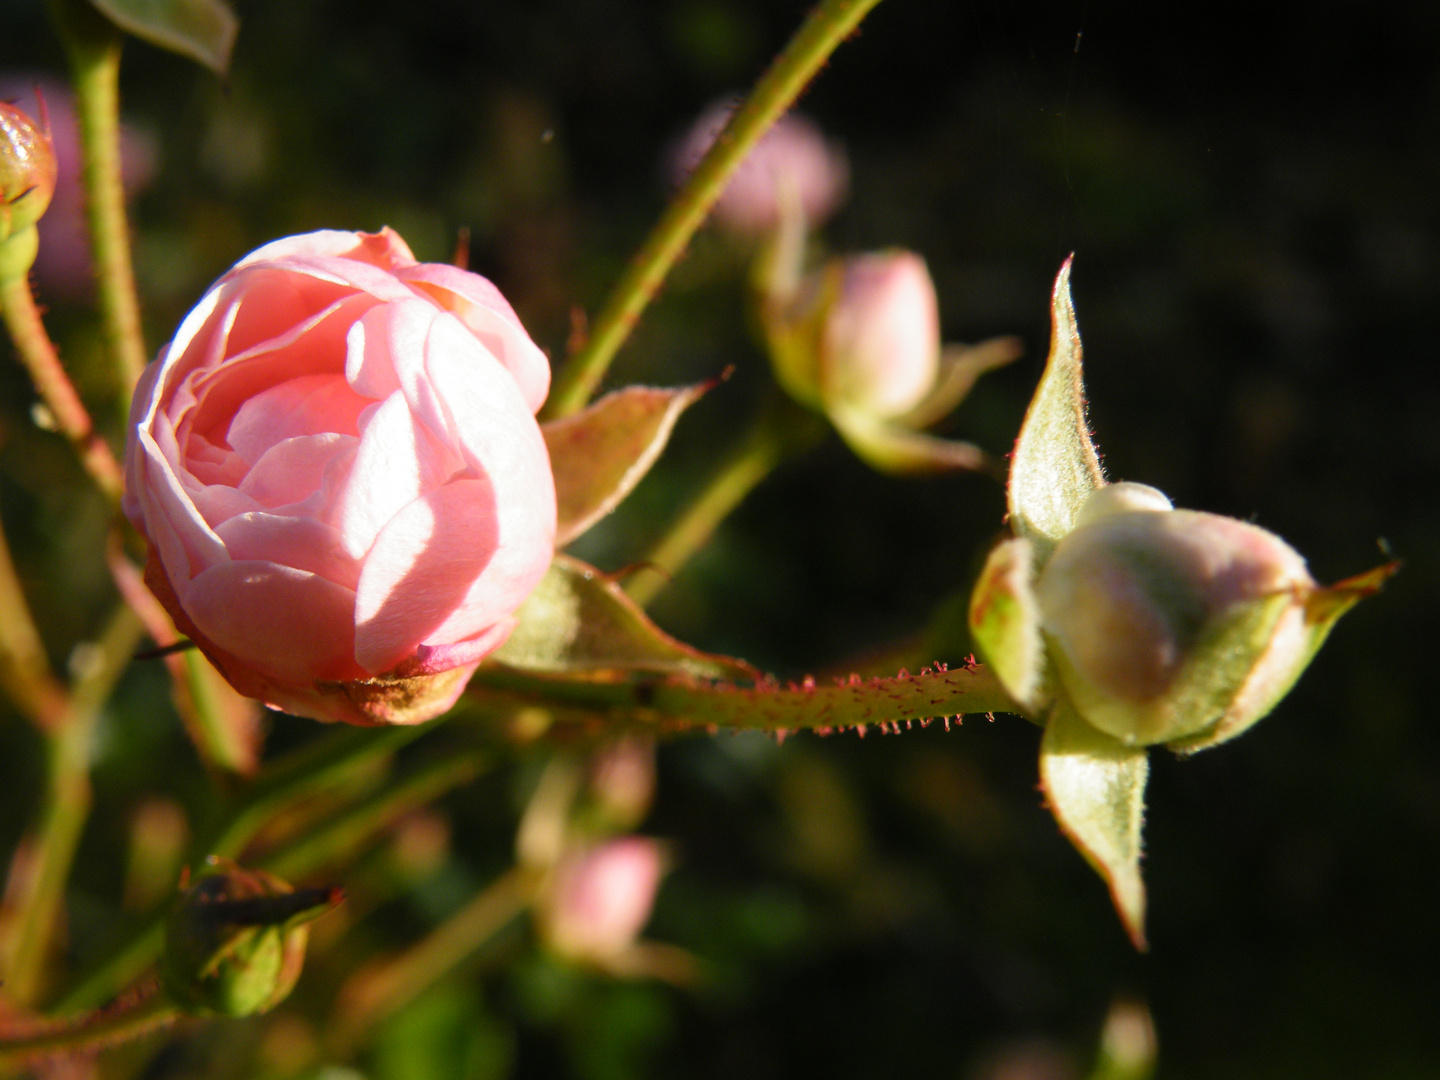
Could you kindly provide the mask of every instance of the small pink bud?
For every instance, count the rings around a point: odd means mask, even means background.
[[[619,738],[598,753],[591,766],[590,789],[598,812],[607,824],[616,829],[632,829],[643,819],[651,804],[655,787],[655,750],[653,740],[628,736]]]
[[[34,226],[49,206],[57,181],[57,163],[50,137],[32,118],[15,105],[0,102],[0,243]]]
[[[757,143],[737,169],[714,207],[715,217],[734,231],[750,234],[764,233],[778,226],[787,202],[800,207],[807,223],[814,225],[828,219],[844,198],[848,184],[848,164],[842,147],[827,140],[816,124],[802,115],[791,113],[781,117]],[[674,155],[673,173],[679,183],[700,163],[736,108],[730,101],[712,105],[693,126]]]
[[[1305,601],[1316,588],[1301,556],[1276,536],[1251,524],[1214,514],[1169,509],[1163,495],[1142,485],[1116,484],[1098,490],[1081,511],[1076,528],[1062,539],[1041,573],[1036,588],[1043,629],[1064,690],[1082,716],[1095,727],[1127,743],[1145,745],[1197,736],[1224,722],[1228,734],[1237,733],[1266,713],[1308,661],[1312,639],[1306,622]]]
[[[850,405],[876,418],[900,416],[919,404],[932,389],[938,373],[941,349],[938,305],[934,286],[923,259],[913,252],[894,250],[850,257],[833,264],[826,272],[838,275],[836,290],[825,319],[820,362],[820,378],[824,400]]]
[[[613,840],[594,848],[571,851],[557,863],[548,889],[537,911],[541,935],[555,953],[575,961],[604,964],[617,958],[629,948],[648,919],[663,870],[663,858],[658,844],[646,838],[632,836]]]

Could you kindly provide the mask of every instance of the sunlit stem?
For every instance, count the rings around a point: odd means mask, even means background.
[[[41,731],[48,734],[57,730],[69,708],[68,692],[53,674],[14,565],[4,534],[0,529],[0,687],[21,712]]]
[[[395,956],[369,964],[353,975],[340,991],[335,1010],[335,1050],[342,1053],[363,1042],[365,1033],[380,1021],[400,1010],[431,986],[468,961],[530,904],[539,881],[538,875],[517,867],[498,878],[418,943]]]
[[[122,182],[118,83],[123,34],[85,0],[50,0],[50,10],[70,63],[81,143],[87,215],[93,246],[100,311],[106,344],[118,371],[125,408],[132,389],[147,361],[131,256],[130,241]]]
[[[666,587],[672,576],[709,540],[723,520],[786,458],[807,448],[823,437],[826,429],[823,421],[776,392],[766,402],[753,424],[718,464],[704,486],[654,546],[641,559],[654,568],[633,575],[625,585],[626,592],[641,605],[647,604]]]
[[[109,500],[117,504],[123,489],[123,473],[109,446],[95,429],[90,416],[64,369],[57,352],[45,329],[27,278],[22,276],[0,281],[0,314],[54,427],[72,444],[83,466]]]
[[[807,20],[732,117],[660,219],[609,296],[593,324],[587,342],[561,370],[543,414],[548,418],[568,415],[583,407],[598,387],[613,358],[745,156],[815,76],[831,54],[880,0],[825,0],[814,8]]]
[[[30,865],[23,870],[24,880],[11,882],[10,891],[17,917],[8,935],[5,991],[13,1000],[30,1004],[36,997],[63,904],[65,887],[92,799],[89,777],[90,755],[95,726],[115,684],[130,661],[142,629],[128,607],[119,608],[100,639],[89,648],[67,712],[46,739],[47,771],[44,801],[35,834],[21,843],[30,849]]]

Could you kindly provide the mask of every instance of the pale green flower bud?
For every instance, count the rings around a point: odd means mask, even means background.
[[[1115,484],[1097,490],[1079,513],[1076,528],[1062,539],[1035,582],[1042,627],[1062,690],[1089,724],[1128,744],[1140,745],[1187,740],[1195,747],[1232,736],[1262,717],[1294,682],[1315,646],[1305,605],[1317,588],[1300,555],[1272,533],[1241,521],[1213,514],[1171,509],[1163,494],[1139,484]]]
[[[339,888],[294,890],[288,883],[262,871],[244,869],[230,861],[212,858],[201,877],[184,889],[168,920],[162,973],[166,990],[177,1005],[191,1013],[245,1016],[269,1010],[287,997],[301,973],[308,936],[307,923],[337,904],[344,896]]]

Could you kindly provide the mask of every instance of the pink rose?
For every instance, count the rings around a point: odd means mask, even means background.
[[[213,285],[136,387],[127,452],[126,513],[152,544],[146,579],[180,626],[239,691],[294,714],[360,724],[421,722],[449,709],[479,661],[507,640],[516,610],[545,572],[552,558],[557,506],[546,446],[533,416],[548,392],[549,364],[500,293],[486,279],[450,266],[417,263],[402,239],[387,228],[378,234],[323,231],[276,241],[245,257]]]
[[[848,187],[849,167],[843,148],[827,140],[816,124],[802,114],[786,113],[758,141],[733,174],[713,210],[717,220],[740,233],[762,233],[776,227],[782,218],[782,200],[793,198],[804,213],[805,221],[813,226],[829,218],[844,199]],[[730,118],[736,106],[729,101],[713,104],[694,124],[673,155],[672,172],[679,183],[695,169]]]
[[[542,937],[556,953],[574,960],[603,964],[620,956],[629,948],[649,918],[665,863],[659,845],[646,837],[630,836],[612,840],[593,848],[572,850],[557,863],[550,883],[537,910]]]

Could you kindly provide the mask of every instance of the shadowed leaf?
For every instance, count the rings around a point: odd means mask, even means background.
[[[1008,489],[1010,524],[1016,534],[1033,540],[1042,566],[1054,546],[1073,526],[1076,515],[1090,493],[1106,483],[1086,421],[1082,374],[1082,351],[1069,288],[1071,261],[1067,259],[1056,279],[1052,297],[1052,343],[1044,373],[1026,415],[1012,456]]]
[[[609,394],[579,413],[541,425],[554,471],[558,509],[557,546],[565,545],[615,508],[648,471],[664,447],[679,415],[712,386],[713,382],[678,389],[631,386]]]
[[[94,7],[122,29],[159,47],[193,59],[222,76],[227,74],[231,54],[238,28],[238,20],[226,0],[90,0]]]
[[[1062,696],[1048,720],[1041,747],[1041,780],[1051,811],[1068,837],[1107,882],[1116,908],[1136,948],[1145,951],[1144,921],[1146,897],[1140,870],[1141,836],[1148,765],[1145,748],[1126,746],[1087,724]]]
[[[494,659],[513,668],[542,673],[564,673],[602,680],[620,678],[631,672],[673,673],[715,678],[753,679],[758,673],[742,661],[700,652],[663,633],[623,591],[594,568],[569,556],[557,555],[545,577],[518,611],[519,625],[504,646],[494,654]]]

